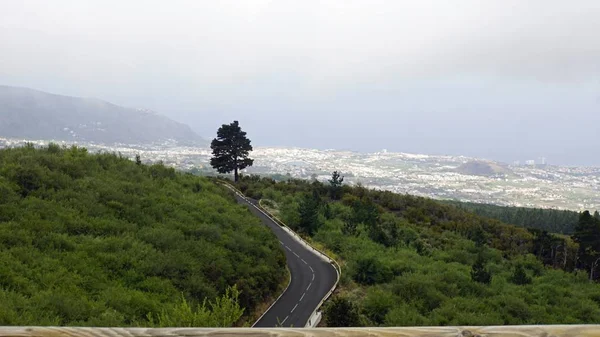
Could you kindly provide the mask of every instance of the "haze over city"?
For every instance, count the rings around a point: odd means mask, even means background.
[[[238,119],[255,145],[346,149],[360,151],[388,150],[417,153],[475,156],[508,162],[546,157],[549,163],[567,165],[600,165],[600,158],[594,155],[600,134],[600,42],[600,2],[592,0],[564,1],[339,1],[142,1],[51,1],[5,0],[0,3],[0,84],[27,87],[70,96],[95,97],[129,107],[150,109],[187,124],[204,137],[212,138],[218,125]]]

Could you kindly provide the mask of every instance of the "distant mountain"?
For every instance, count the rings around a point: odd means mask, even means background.
[[[207,144],[205,140],[198,135],[188,126],[148,110],[127,108],[115,105],[98,99],[62,96],[25,88],[4,86],[0,86],[0,137],[51,140],[80,141],[103,143],[147,144],[164,142],[173,140],[180,144],[195,145]]]
[[[501,166],[496,163],[484,161],[471,161],[466,163],[465,163],[457,168],[457,172],[468,175],[487,176],[504,175],[510,173],[510,171],[508,168]]]

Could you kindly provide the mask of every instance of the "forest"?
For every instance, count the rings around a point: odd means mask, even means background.
[[[208,179],[178,172],[160,164],[144,166],[139,157],[134,161],[112,153],[90,154],[83,148],[73,146],[68,148],[52,144],[42,149],[30,145],[0,150],[0,309],[0,325],[140,326],[223,326],[242,325],[287,282],[285,257],[274,235],[233,198],[225,188]]]
[[[400,326],[445,325],[490,325],[591,323],[600,321],[600,286],[594,273],[600,258],[595,252],[600,250],[600,221],[586,212],[581,215],[573,237],[552,233],[539,229],[527,229],[477,215],[464,209],[431,199],[344,185],[341,176],[334,174],[328,183],[293,180],[278,182],[272,179],[246,175],[237,186],[249,196],[260,200],[263,206],[315,244],[324,248],[342,265],[342,281],[334,297],[326,305],[323,324],[327,326]]]
[[[564,210],[533,208],[502,206],[487,204],[460,202],[458,201],[443,201],[459,208],[473,212],[481,216],[496,219],[506,223],[528,228],[534,228],[554,233],[573,234],[579,219],[580,213],[574,211]]]

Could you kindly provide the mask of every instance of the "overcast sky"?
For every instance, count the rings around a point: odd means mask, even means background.
[[[28,87],[65,95],[98,97],[121,105],[151,109],[188,124],[205,138],[213,138],[219,125],[238,119],[256,146],[293,146],[374,151],[382,149],[432,154],[462,154],[507,161],[545,158],[551,163],[600,166],[600,0],[438,0],[334,0],[330,1],[294,0],[217,0],[197,1],[55,0],[0,0],[0,84]]]

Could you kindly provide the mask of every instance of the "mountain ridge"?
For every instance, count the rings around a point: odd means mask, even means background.
[[[69,141],[80,141],[106,143],[144,144],[161,143],[169,141],[190,145],[205,145],[206,141],[192,130],[188,125],[175,121],[152,110],[123,107],[113,103],[96,98],[70,96],[55,94],[29,88],[0,85],[0,136],[7,137]]]

